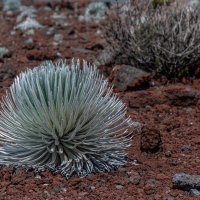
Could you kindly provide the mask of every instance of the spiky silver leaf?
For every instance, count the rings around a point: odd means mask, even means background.
[[[112,94],[112,89],[108,87],[108,84],[99,73],[95,66],[89,66],[84,60],[82,69],[81,70],[79,61],[76,63],[72,62],[69,66],[64,61],[60,61],[55,64],[51,62],[42,63],[39,67],[33,69],[29,69],[17,77],[4,98],[3,97],[2,110],[0,113],[0,136],[4,142],[0,150],[0,164],[7,164],[31,167],[38,170],[49,168],[70,178],[74,174],[84,176],[90,173],[95,172],[109,171],[125,163],[125,150],[130,144],[132,132],[130,129],[132,125],[131,119],[126,116],[126,110],[125,106],[116,96]]]

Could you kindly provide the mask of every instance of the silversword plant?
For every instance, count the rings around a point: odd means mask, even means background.
[[[88,65],[84,60],[81,68],[79,60],[75,63],[72,59],[71,65],[67,65],[63,60],[56,63],[48,62],[44,62],[40,66],[33,69],[29,69],[17,76],[4,98],[2,102],[2,110],[0,113],[0,135],[2,142],[0,149],[0,164],[7,164],[17,166],[23,166],[37,170],[43,170],[47,168],[62,174],[68,178],[75,174],[82,176],[95,172],[109,171],[122,165],[126,162],[125,158],[126,154],[125,149],[130,146],[133,129],[134,124],[130,118],[126,116],[126,107],[112,92],[112,88],[108,87],[108,83],[99,73],[96,67]]]

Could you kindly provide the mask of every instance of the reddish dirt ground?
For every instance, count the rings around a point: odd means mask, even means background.
[[[200,197],[193,197],[188,192],[172,188],[172,178],[175,173],[184,172],[191,174],[200,174],[200,80],[196,80],[189,84],[176,84],[164,86],[157,85],[144,90],[120,92],[118,94],[128,107],[128,113],[134,121],[144,124],[142,132],[133,137],[132,145],[128,150],[128,163],[124,166],[115,171],[108,173],[93,174],[84,178],[74,177],[68,180],[60,175],[47,171],[39,173],[22,169],[16,169],[9,167],[1,167],[0,172],[0,200],[79,200],[102,200],[106,199],[111,200],[165,200],[169,199],[183,200],[200,199]],[[104,40],[102,36],[96,33],[99,28],[98,24],[90,22],[80,22],[74,15],[74,10],[62,6],[56,11],[56,5],[52,4],[52,9],[46,10],[44,6],[37,2],[37,20],[46,27],[42,29],[36,30],[34,35],[26,35],[21,31],[17,30],[15,35],[10,34],[16,24],[16,15],[11,13],[0,12],[0,32],[1,46],[7,47],[11,52],[8,58],[3,58],[0,62],[0,95],[3,96],[17,74],[28,67],[30,68],[36,66],[44,60],[48,59],[55,60],[59,58],[71,59],[73,57],[87,60],[92,62],[103,48]],[[49,27],[54,27],[54,32],[63,34],[64,38],[62,44],[58,46],[53,46],[53,36],[47,36],[46,33]],[[55,22],[50,16],[55,12],[67,14],[67,27]],[[145,152],[140,149],[141,142],[148,149],[154,144],[158,150],[154,152]],[[79,4],[78,14],[82,13],[86,3],[84,1]],[[30,47],[25,42],[29,37],[33,38],[33,43]],[[30,5],[29,1],[25,1],[25,5]]]

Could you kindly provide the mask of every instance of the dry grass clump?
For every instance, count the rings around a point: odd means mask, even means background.
[[[142,69],[153,72],[157,76],[164,76],[171,80],[178,79],[189,76],[194,76],[199,72],[200,60],[200,5],[190,6],[183,0],[178,1],[167,5],[159,6],[155,8],[151,1],[140,0],[136,0],[131,2],[129,6],[127,6],[125,11],[121,12],[121,7],[119,7],[112,18],[110,17],[109,22],[104,31],[107,42],[112,48],[118,52],[118,59],[121,63],[130,64]]]

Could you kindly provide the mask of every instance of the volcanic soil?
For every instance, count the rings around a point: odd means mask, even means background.
[[[82,200],[157,200],[185,200],[200,199],[200,196],[193,196],[187,191],[173,187],[172,179],[175,174],[182,172],[193,175],[200,175],[200,78],[187,83],[167,84],[164,85],[158,82],[147,87],[141,87],[136,90],[132,89],[121,92],[117,89],[113,90],[128,107],[128,113],[134,121],[141,123],[143,128],[135,134],[132,141],[132,145],[128,150],[127,164],[113,172],[93,174],[83,178],[73,177],[69,180],[62,176],[48,171],[37,173],[33,171],[5,166],[1,166],[0,171],[0,200]],[[79,16],[84,14],[84,11],[88,4],[86,0],[78,1],[77,8],[73,1],[66,4],[65,1],[51,1],[51,4],[46,1],[21,1],[25,5],[35,7],[37,11],[35,19],[44,27],[33,31],[24,31],[13,28],[17,25],[16,19],[19,14],[15,12],[3,11],[1,6],[0,17],[0,46],[8,49],[9,53],[0,59],[0,95],[2,97],[7,89],[12,83],[15,76],[28,67],[33,68],[45,60],[56,60],[61,58],[69,60],[74,57],[93,62],[105,47],[105,40],[102,35],[99,23],[93,21],[89,22],[79,19]],[[100,66],[99,69],[109,77],[114,66]],[[52,15],[63,15],[63,17],[52,17]]]

